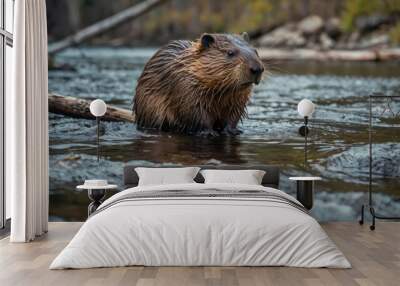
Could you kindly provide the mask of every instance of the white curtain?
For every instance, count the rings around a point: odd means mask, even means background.
[[[47,29],[45,0],[15,0],[14,44],[13,53],[14,58],[13,81],[13,92],[6,99],[6,185],[11,191],[11,231],[10,242],[28,242],[48,231],[48,96]]]

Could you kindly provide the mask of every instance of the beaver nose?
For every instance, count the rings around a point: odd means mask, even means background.
[[[253,75],[261,75],[264,71],[264,67],[260,65],[256,65],[258,66],[254,66],[250,67],[250,70]]]
[[[264,71],[264,67],[261,65],[253,65],[255,66],[251,66],[250,69],[251,74],[254,76],[254,81],[257,85],[260,82],[261,76]]]

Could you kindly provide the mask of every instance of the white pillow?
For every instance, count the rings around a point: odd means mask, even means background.
[[[204,178],[206,184],[213,183],[231,183],[240,184],[257,185],[261,185],[264,176],[266,172],[261,170],[219,170],[207,169],[200,172]]]
[[[138,186],[159,185],[172,184],[176,184],[195,183],[194,179],[201,168],[195,167],[169,168],[152,168],[138,167],[134,169],[137,173],[139,178]]]

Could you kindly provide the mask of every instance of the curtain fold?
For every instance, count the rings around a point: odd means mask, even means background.
[[[14,43],[13,54],[14,58],[13,83],[13,91],[10,98],[6,98],[7,105],[6,118],[6,148],[7,152],[6,161],[7,170],[6,186],[11,188],[11,231],[10,242],[28,242],[47,231],[48,227],[48,71],[46,7],[45,0],[17,0],[15,4]]]

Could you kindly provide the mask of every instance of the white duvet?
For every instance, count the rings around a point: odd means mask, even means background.
[[[231,184],[195,184],[188,184],[138,187],[125,190],[106,200],[99,209],[104,209],[88,219],[72,240],[51,264],[50,269],[106,267],[135,265],[158,266],[278,266],[351,268],[350,264],[316,221],[312,217],[291,205],[254,198],[182,198],[157,198],[116,202],[120,198],[134,192],[177,190],[204,190],[210,188],[221,190],[260,190],[283,196],[298,203],[295,199],[279,190],[260,186]]]

